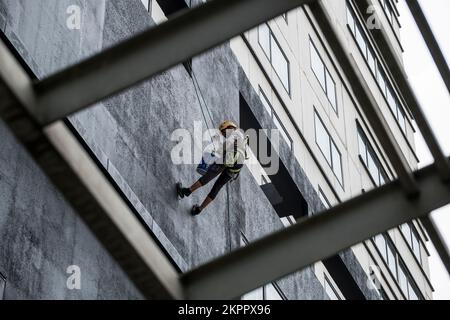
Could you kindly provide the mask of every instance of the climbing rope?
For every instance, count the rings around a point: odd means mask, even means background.
[[[208,122],[206,118],[202,103],[202,100],[206,110],[212,127],[214,127],[214,123],[211,112],[206,101],[204,97],[197,78],[193,69],[193,66],[191,66],[192,81],[194,86],[197,97],[198,102],[199,102],[203,118],[208,129],[210,129]],[[228,249],[231,253],[232,248],[231,229],[231,224],[230,201],[230,196],[229,183],[227,183],[226,188],[226,196],[227,206],[226,210],[228,230]],[[215,148],[216,147],[212,138],[210,130],[208,130],[209,135],[212,142],[214,146],[214,151],[216,151]],[[233,182],[236,179],[232,179]]]
[[[200,107],[203,119],[204,120],[208,130],[208,132],[211,142],[213,142],[213,139],[210,131],[211,127],[215,127],[214,126],[214,123],[212,119],[211,112],[210,114],[209,108],[205,100],[199,84],[196,76],[194,72],[192,66],[191,68],[192,80],[196,94]],[[208,121],[205,115],[205,114],[203,103],[205,107],[208,114],[209,119],[211,123],[211,126],[208,123]],[[215,146],[214,144],[214,148],[215,150]]]
[[[192,68],[192,78],[195,82],[196,83],[199,90],[200,95],[204,104],[206,108],[207,114],[208,112],[209,120],[211,121],[212,127],[214,127],[214,123],[212,115],[207,103],[204,97],[201,89],[197,78],[195,73]]]

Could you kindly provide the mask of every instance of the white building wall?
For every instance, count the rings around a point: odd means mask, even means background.
[[[246,42],[240,37],[231,40],[231,47],[242,66],[255,91],[263,90],[293,140],[293,151],[296,158],[317,190],[320,188],[332,205],[356,196],[375,187],[359,157],[356,120],[361,124],[385,170],[390,179],[395,179],[392,167],[387,161],[388,157],[380,147],[381,145],[375,136],[354,96],[350,85],[328,46],[315,23],[311,24],[306,10],[300,8],[288,13],[287,22],[281,17],[272,20],[268,24],[290,63],[290,95],[285,89],[258,42],[258,30],[254,29],[245,33]],[[328,12],[335,22],[336,29],[347,43],[347,47],[363,75],[407,161],[413,170],[417,168],[417,159],[414,153],[414,138],[413,123],[409,119],[406,137],[401,131],[365,60],[362,56],[347,26],[346,7],[346,0],[326,1]],[[427,253],[423,247],[423,266],[419,266],[398,228],[389,232],[393,242],[424,297],[430,300],[432,289],[428,280],[429,276]],[[380,282],[389,298],[403,299],[403,296],[396,281],[388,271],[372,242],[369,240],[362,244],[352,247],[353,251],[368,274],[370,265],[379,265],[381,272]],[[314,109],[319,114],[342,155],[344,186],[342,187],[315,142]],[[310,38],[314,42],[324,62],[336,83],[336,90],[338,113],[334,111],[310,66]],[[399,42],[394,43],[401,58],[401,52]],[[290,121],[288,112],[292,118],[295,124]],[[387,20],[381,23],[385,28]]]

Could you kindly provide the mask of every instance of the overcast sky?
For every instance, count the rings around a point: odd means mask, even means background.
[[[442,81],[424,42],[404,1],[400,0],[398,7],[400,11],[402,28],[401,37],[405,52],[404,57],[405,68],[417,96],[446,154],[450,156],[450,98],[446,88]],[[448,34],[450,30],[450,0],[419,0],[421,5],[448,61],[450,56],[450,38]],[[450,300],[450,278],[433,247],[428,245],[431,253],[430,264],[431,281],[435,289],[434,298]],[[432,216],[438,224],[440,230],[445,236],[447,245],[450,245],[450,206],[434,212]],[[421,136],[417,135],[416,140],[417,153],[421,160],[420,167],[430,164],[433,160]]]

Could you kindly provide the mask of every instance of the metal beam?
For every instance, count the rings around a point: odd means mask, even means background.
[[[145,298],[158,298],[171,299],[183,297],[182,287],[179,281],[179,275],[153,240],[84,149],[64,124],[59,121],[44,130],[29,112],[35,107],[35,99],[32,82],[0,39],[0,116],[9,127],[20,143],[24,145],[30,154],[43,171],[82,219],[105,248],[121,267]]]
[[[384,64],[388,67],[388,71],[391,73],[394,84],[397,87],[400,94],[409,108],[428,147],[432,155],[444,181],[450,180],[450,163],[444,153],[418,100],[409,82],[404,70],[403,66],[396,53],[386,32],[383,28],[378,29],[374,28],[369,30],[375,41],[383,59]],[[370,0],[363,1],[354,1],[355,4],[363,15],[367,18],[366,7],[373,4]]]
[[[450,74],[448,65],[446,60],[434,35],[432,30],[420,5],[417,0],[406,0],[406,2],[427,46],[434,61],[436,65],[447,88],[448,92],[450,92]]]
[[[330,17],[322,0],[318,0],[310,4],[305,10],[309,8],[318,25],[327,41],[347,78],[350,83],[357,100],[358,101],[375,133],[383,147],[391,162],[407,195],[409,196],[414,195],[419,191],[415,182],[409,166],[382,113],[371,90],[352,55],[347,51],[345,41],[340,33],[336,28],[332,18]]]
[[[421,191],[420,196],[413,198],[406,198],[399,180],[369,192],[295,225],[259,240],[226,256],[220,258],[187,273],[182,276],[182,281],[185,286],[186,296],[190,299],[226,299],[235,298],[256,288],[299,270],[317,261],[322,260],[380,233],[417,218],[424,217],[427,213],[450,203],[450,185],[442,183],[439,175],[434,165],[414,173]]]
[[[213,0],[170,19],[166,22],[101,53],[81,63],[52,76],[36,84],[38,99],[38,106],[33,112],[41,124],[45,125],[61,119],[105,98],[122,91],[165,70],[228,40],[272,18],[313,0]]]

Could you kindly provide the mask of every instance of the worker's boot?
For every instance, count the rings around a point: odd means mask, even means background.
[[[201,212],[201,207],[197,205],[194,205],[191,211],[192,216],[196,216],[200,214]]]
[[[192,193],[189,188],[183,188],[181,183],[179,181],[176,185],[177,194],[180,199],[183,199],[185,197],[189,197],[191,194]]]

